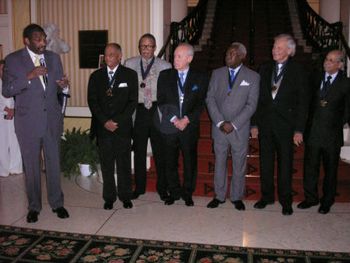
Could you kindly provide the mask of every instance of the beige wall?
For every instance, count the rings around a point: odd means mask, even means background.
[[[71,82],[71,98],[68,106],[87,106],[86,95],[87,85],[89,76],[94,69],[79,69],[79,62],[78,37],[78,30],[108,30],[108,41],[121,44],[123,51],[123,59],[138,54],[137,46],[139,37],[144,33],[150,30],[150,0],[72,0],[38,0],[37,22],[42,25],[49,23],[56,23],[60,29],[60,37],[66,41],[71,47],[71,51],[67,54],[62,55],[63,66],[68,75]]]

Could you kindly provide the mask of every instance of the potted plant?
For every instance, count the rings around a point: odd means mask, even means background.
[[[90,166],[90,170],[91,174],[97,171],[98,157],[97,147],[95,141],[91,141],[89,130],[81,131],[81,129],[73,128],[71,131],[67,130],[64,133],[61,140],[61,171],[63,172],[64,176],[69,178],[72,175],[76,175],[79,171],[79,164],[86,164]]]

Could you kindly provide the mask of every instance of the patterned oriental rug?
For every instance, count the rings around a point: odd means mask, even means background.
[[[341,263],[350,262],[350,253],[338,253],[314,251],[288,250],[276,249],[254,248],[187,243],[143,240],[105,236],[90,235],[38,230],[6,226],[0,225],[0,262],[98,262],[115,263],[132,262],[141,263],[156,262],[163,263],[167,262],[172,263],[188,262],[205,263],[300,263]]]

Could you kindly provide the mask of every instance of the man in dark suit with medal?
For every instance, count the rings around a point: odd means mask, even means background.
[[[133,199],[137,198],[141,195],[145,193],[146,189],[147,175],[146,163],[148,139],[150,139],[152,149],[152,153],[155,163],[157,175],[157,183],[156,188],[161,200],[165,200],[168,196],[167,189],[167,185],[165,173],[165,157],[163,151],[163,147],[162,137],[159,130],[159,124],[160,120],[157,101],[157,82],[160,71],[171,68],[171,64],[164,60],[153,56],[156,49],[156,40],[152,34],[146,33],[139,39],[139,50],[140,56],[131,57],[125,61],[125,66],[137,71],[139,82],[138,95],[138,104],[135,112],[135,116],[133,134],[134,167],[135,181],[135,189],[133,193]]]
[[[339,50],[333,50],[328,53],[323,63],[324,72],[315,76],[311,83],[312,95],[310,110],[305,136],[304,180],[304,190],[305,200],[297,205],[299,209],[306,209],[321,203],[318,212],[322,214],[327,214],[334,202],[336,193],[338,164],[340,151],[343,144],[343,126],[345,122],[349,122],[349,117],[345,113],[349,113],[350,99],[350,82],[342,70],[344,65],[344,54]],[[318,182],[320,171],[321,159],[323,164],[324,174],[322,190],[324,195],[319,199],[318,191]]]
[[[132,195],[131,170],[131,147],[132,115],[136,107],[138,98],[137,89],[138,81],[136,71],[125,67],[120,64],[122,53],[120,45],[115,43],[109,43],[105,49],[105,58],[106,66],[95,71],[91,74],[88,85],[88,103],[92,116],[92,125],[91,130],[96,134],[99,151],[103,181],[103,198],[105,202],[104,209],[110,210],[118,197],[123,203],[123,208],[132,208],[131,195]],[[117,189],[114,176],[115,164],[117,168]]]
[[[279,201],[282,206],[282,215],[290,215],[293,213],[292,204],[292,188],[293,150],[293,143],[298,147],[303,141],[303,135],[307,112],[307,77],[302,66],[293,61],[291,57],[294,56],[296,45],[294,39],[289,35],[283,34],[276,37],[272,51],[273,61],[262,65],[259,72],[261,77],[260,88],[260,92],[257,109],[252,121],[253,128],[251,130],[252,138],[259,137],[260,159],[260,172],[262,198],[253,206],[258,209],[263,209],[269,204],[274,203],[275,198],[274,176],[275,158],[277,158],[277,184]]]
[[[164,134],[166,158],[166,173],[170,195],[165,201],[165,205],[171,205],[181,197],[184,199],[186,206],[193,206],[192,194],[195,189],[197,170],[197,146],[199,135],[199,118],[205,104],[205,100],[208,84],[208,79],[207,74],[196,71],[189,66],[193,58],[194,52],[193,47],[186,43],[181,43],[176,49],[174,53],[174,69],[163,70],[160,74],[158,80],[158,86],[157,95],[158,105],[162,115],[160,130]],[[181,188],[178,172],[178,163],[179,151],[182,151],[184,166],[183,184]]]

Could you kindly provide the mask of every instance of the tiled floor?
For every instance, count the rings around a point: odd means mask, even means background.
[[[26,223],[27,203],[23,175],[13,175],[5,178],[0,177],[0,224],[49,230],[85,233],[145,239],[151,239],[227,245],[289,249],[334,251],[341,252],[350,252],[350,203],[338,203],[333,206],[330,213],[326,215],[319,214],[316,207],[306,210],[300,210],[296,208],[296,203],[293,204],[294,212],[293,216],[282,216],[280,204],[272,205],[263,210],[257,210],[253,208],[254,201],[246,201],[246,211],[238,211],[234,209],[232,204],[227,202],[216,209],[209,209],[205,206],[211,199],[206,197],[194,197],[195,207],[186,207],[183,201],[177,201],[173,206],[165,206],[154,193],[147,193],[134,202],[134,209],[124,209],[119,201],[115,202],[114,210],[104,210],[102,197],[101,197],[102,185],[96,177],[78,177],[70,179],[63,178],[62,183],[65,196],[65,206],[70,214],[70,219],[58,219],[47,204],[45,186],[43,190],[43,209],[39,216],[39,221],[33,224]],[[46,181],[43,178],[43,187]]]

